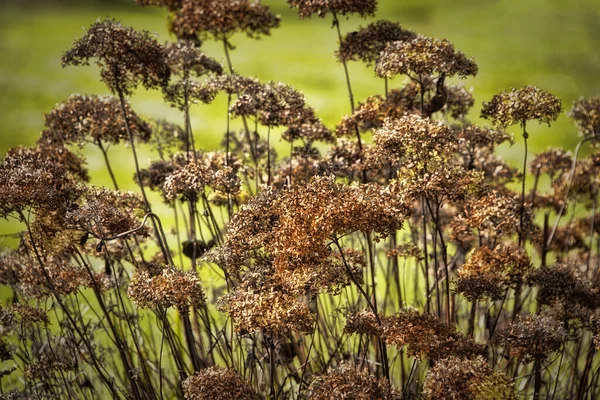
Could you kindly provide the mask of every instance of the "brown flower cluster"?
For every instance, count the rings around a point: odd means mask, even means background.
[[[231,399],[250,400],[260,400],[262,397],[251,387],[250,383],[245,380],[233,370],[215,366],[204,369],[185,379],[182,383],[182,387],[184,394],[186,400],[227,400]]]
[[[47,312],[40,308],[31,306],[27,304],[22,304],[16,303],[9,307],[5,308],[0,307],[0,336],[14,330],[18,326],[24,327],[33,324],[39,324],[45,326],[49,325],[49,320]]]
[[[552,178],[559,177],[569,171],[572,166],[572,157],[571,153],[560,148],[553,148],[541,153],[537,154],[530,164],[530,171],[533,173],[547,174]]]
[[[185,42],[177,42],[166,45],[166,58],[172,73],[182,75],[189,73],[193,74],[198,77],[210,74],[222,75],[223,71],[222,65],[214,59],[208,56],[189,43]]]
[[[594,96],[596,97],[585,98],[581,98],[573,104],[573,106],[569,113],[569,116],[574,119],[581,133],[585,136],[596,136],[600,135],[600,96]]]
[[[199,308],[204,304],[205,298],[198,275],[192,271],[184,272],[172,267],[166,266],[157,274],[152,274],[147,270],[137,270],[131,280],[128,290],[128,294],[140,308],[173,307],[182,313],[186,313],[190,307]]]
[[[457,51],[449,41],[436,39],[418,35],[415,39],[392,42],[387,45],[381,54],[376,64],[375,71],[378,76],[391,78],[400,74],[411,76],[426,76],[444,74],[448,77],[458,75],[463,78],[470,75],[475,76],[478,71],[477,65],[472,59]]]
[[[416,34],[411,31],[403,29],[399,23],[383,20],[379,20],[365,27],[361,27],[358,31],[354,31],[347,34],[340,43],[336,55],[340,62],[355,61],[361,60],[369,66],[376,62],[386,45],[390,42],[407,40],[415,38]]]
[[[125,121],[119,100],[111,96],[97,96],[71,95],[68,100],[57,105],[50,113],[45,115],[45,125],[47,129],[43,131],[39,143],[60,144],[74,143],[82,147],[87,143],[91,142],[95,144],[108,143],[116,144],[123,140],[128,140]],[[129,128],[133,136],[142,141],[147,141],[151,134],[151,127],[132,110],[126,102],[127,119],[129,123]]]
[[[351,334],[355,333],[375,336],[379,336],[383,332],[382,328],[373,312],[369,310],[362,310],[348,315],[344,329],[344,332]]]
[[[349,399],[364,400],[378,399],[385,400],[398,400],[403,397],[391,388],[388,381],[384,379],[378,379],[364,370],[360,370],[355,366],[348,364],[343,364],[335,368],[330,368],[327,374],[320,376],[313,380],[306,395],[309,400]]]
[[[176,124],[170,122],[164,119],[157,119],[151,124],[152,130],[152,134],[150,138],[150,143],[153,149],[157,150],[161,162],[165,162],[164,160],[168,157],[172,157],[177,151],[189,151],[189,139],[186,135],[186,133],[182,127]]]
[[[428,371],[424,385],[424,394],[426,399],[485,400],[491,399],[500,400],[517,400],[513,385],[504,373],[494,370],[481,356],[470,359],[466,359],[452,356],[440,361]]]
[[[428,313],[422,313],[412,310],[402,310],[396,314],[383,319],[383,332],[382,336],[388,345],[393,345],[399,347],[408,346],[407,354],[414,357],[438,360],[446,358],[450,356],[469,357],[482,354],[485,346],[467,338],[453,327],[447,325],[436,317]]]
[[[128,95],[141,83],[145,88],[163,87],[168,83],[170,72],[167,62],[165,49],[146,31],[139,32],[131,28],[126,27],[113,20],[105,20],[94,23],[87,31],[84,36],[75,42],[72,48],[63,55],[62,60],[63,66],[72,65],[76,66],[89,64],[90,59],[96,59],[96,64],[99,66],[102,80],[112,92]]]
[[[484,102],[481,113],[481,117],[491,120],[494,124],[505,127],[515,124],[523,124],[527,121],[532,120],[537,120],[541,123],[545,123],[549,124],[557,119],[562,110],[562,104],[560,99],[548,92],[533,86],[528,86],[518,89],[512,89],[508,92],[504,91],[496,95],[488,102]]]
[[[297,8],[300,18],[305,18],[316,14],[320,17],[324,17],[328,13],[333,13],[337,15],[358,14],[362,17],[374,16],[377,6],[377,0],[286,0],[291,7]]]
[[[535,360],[542,361],[550,354],[559,350],[564,342],[565,336],[565,332],[560,321],[548,316],[539,315],[535,315],[520,316],[505,329],[499,332],[495,340],[507,346],[511,355],[520,358],[525,364]]]
[[[470,255],[466,262],[459,270],[455,289],[472,302],[486,298],[493,300],[500,300],[509,288],[520,288],[525,282],[532,268],[532,264],[526,251],[516,245],[498,245],[494,249],[484,246],[477,249]]]
[[[226,40],[235,33],[243,33],[252,38],[259,38],[270,34],[272,29],[279,27],[280,23],[280,16],[272,13],[269,7],[256,0],[181,0],[174,4],[167,4],[174,10],[169,29],[180,39],[200,38],[202,40],[210,38],[219,41]]]

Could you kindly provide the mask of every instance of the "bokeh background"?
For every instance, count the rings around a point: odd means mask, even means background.
[[[558,94],[567,111],[576,98],[600,94],[600,0],[380,0],[377,17],[399,22],[405,27],[425,35],[449,39],[457,48],[476,60],[480,68],[479,76],[462,81],[467,88],[472,88],[477,101],[471,117],[477,123],[481,103],[501,90],[532,84]],[[98,18],[112,17],[136,28],[156,32],[160,41],[174,40],[167,32],[167,14],[163,9],[136,6],[133,0],[82,0],[62,1],[0,0],[0,158],[12,146],[34,144],[43,126],[43,114],[73,93],[106,94],[107,90],[99,80],[96,67],[62,69],[60,55]],[[304,92],[309,102],[329,126],[334,126],[349,109],[343,71],[333,54],[337,46],[337,37],[329,18],[300,20],[284,0],[266,0],[282,18],[282,26],[262,41],[252,41],[239,34],[231,40],[236,47],[232,54],[234,66],[240,74],[289,83]],[[194,107],[192,122],[197,143],[201,148],[215,149],[225,129],[225,99],[218,99],[214,105]],[[577,141],[576,129],[565,113],[551,128],[533,123],[529,130],[533,151],[541,151],[550,146],[563,146],[572,149]],[[139,90],[130,101],[141,116],[182,121],[182,115],[162,103],[161,94]],[[373,69],[351,62],[350,71],[357,101],[384,91],[382,81],[374,77]],[[135,190],[129,150],[124,147],[111,149],[111,158],[119,170],[118,179],[122,186]],[[88,160],[93,182],[110,186],[100,154],[92,149],[82,149]],[[500,149],[503,156],[515,164],[523,158],[518,135],[516,146]],[[221,44],[206,42],[202,50],[223,63],[225,58]],[[345,33],[373,21],[352,17],[341,22]],[[11,223],[0,222],[0,233],[11,231]],[[402,78],[391,82],[391,87],[402,85]]]

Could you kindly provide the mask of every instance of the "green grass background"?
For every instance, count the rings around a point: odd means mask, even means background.
[[[397,21],[419,33],[452,41],[458,49],[475,58],[481,68],[478,76],[464,81],[465,86],[473,88],[476,101],[472,116],[477,122],[481,103],[500,90],[532,84],[558,94],[567,110],[576,98],[600,94],[600,0],[382,0],[376,17]],[[34,144],[43,126],[43,114],[73,93],[104,94],[108,91],[99,80],[95,67],[62,69],[59,56],[98,18],[113,17],[125,24],[157,33],[160,41],[172,40],[166,29],[166,12],[157,8],[136,6],[133,0],[91,1],[0,1],[0,158],[12,146]],[[304,92],[309,102],[328,125],[334,126],[349,109],[342,67],[336,62],[333,53],[337,46],[337,38],[329,18],[299,19],[283,0],[264,1],[282,16],[282,27],[261,41],[248,40],[241,34],[231,40],[237,47],[231,56],[238,73],[289,83]],[[197,145],[209,149],[217,147],[225,126],[225,102],[219,98],[213,106],[195,106],[192,119]],[[536,151],[559,145],[572,149],[577,140],[576,128],[564,113],[551,128],[534,123],[530,128],[532,149]],[[138,113],[148,117],[165,117],[177,122],[182,120],[180,113],[163,104],[160,94],[139,90],[131,100]],[[372,69],[352,62],[350,71],[357,101],[384,90],[382,81],[374,77]],[[135,190],[129,148],[112,148],[110,154],[117,171],[117,178],[121,186]],[[110,186],[99,151],[84,148],[94,183]],[[523,157],[518,139],[516,146],[501,149],[502,155],[516,165]],[[225,62],[221,44],[207,42],[203,47],[204,51],[218,60]],[[371,22],[352,17],[342,21],[342,30],[348,31]],[[0,233],[10,232],[14,224],[1,222]],[[392,87],[400,85],[404,79],[398,78],[391,82]],[[150,154],[147,150],[141,161],[147,165]]]

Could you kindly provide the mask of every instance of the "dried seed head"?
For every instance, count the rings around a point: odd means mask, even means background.
[[[259,400],[263,398],[253,389],[251,385],[233,370],[224,368],[217,366],[214,366],[204,369],[185,379],[182,383],[182,387],[184,394],[185,400],[227,400],[231,399],[250,400]]]
[[[581,133],[585,136],[596,136],[600,135],[600,96],[594,96],[596,97],[585,98],[581,98],[573,104],[573,106],[569,113],[569,116],[574,119]]]
[[[488,102],[484,102],[480,117],[491,120],[494,124],[505,127],[515,124],[523,124],[527,121],[532,120],[537,120],[541,123],[547,123],[549,126],[551,122],[555,121],[562,110],[562,104],[559,98],[548,92],[533,86],[528,86],[518,89],[512,89],[508,92],[504,91],[496,95]]]
[[[72,65],[76,66],[89,64],[90,59],[96,59],[96,64],[100,67],[101,79],[113,93],[121,93],[128,96],[141,83],[145,88],[163,87],[168,83],[170,71],[166,61],[166,50],[146,31],[138,32],[132,28],[126,27],[114,20],[98,21],[92,25],[81,39],[76,40],[72,48],[65,53],[62,58],[63,66]]]
[[[537,154],[531,162],[530,167],[530,172],[534,173],[547,174],[552,177],[554,177],[558,174],[559,176],[567,172],[572,166],[572,157],[571,153],[560,148],[553,148],[541,153]]]
[[[470,75],[475,76],[479,70],[474,60],[455,50],[453,45],[445,39],[441,40],[423,36],[419,36],[410,40],[398,41],[389,43],[382,52],[376,64],[375,71],[378,76],[391,78],[401,74],[406,75],[427,76],[445,74],[446,78],[457,75],[462,78]]]
[[[290,7],[297,8],[300,18],[304,18],[309,17],[315,14],[322,18],[328,13],[333,13],[337,15],[344,15],[356,13],[363,17],[373,16],[377,8],[377,0],[287,0]]]
[[[382,328],[379,324],[375,315],[372,311],[367,310],[363,310],[356,313],[350,314],[347,317],[346,324],[344,328],[344,332],[351,334],[356,333],[360,334],[364,334],[374,336],[379,336],[382,332]]]

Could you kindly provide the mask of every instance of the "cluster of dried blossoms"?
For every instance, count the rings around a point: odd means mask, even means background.
[[[513,399],[519,397],[593,398],[599,396],[600,276],[598,197],[600,157],[596,152],[578,161],[580,147],[600,139],[600,98],[578,99],[570,112],[583,138],[574,153],[554,148],[539,154],[520,171],[494,154],[497,146],[514,142],[509,126],[520,125],[527,140],[527,121],[552,123],[563,109],[559,98],[533,86],[501,92],[483,105],[482,115],[497,127],[478,126],[468,120],[474,101],[473,92],[445,80],[476,75],[478,65],[447,41],[421,36],[392,21],[377,21],[342,35],[340,16],[373,16],[376,1],[332,0],[287,1],[301,16],[331,17],[340,43],[335,55],[344,68],[351,108],[336,127],[326,125],[299,90],[280,82],[265,82],[236,73],[229,54],[235,32],[259,39],[280,25],[280,17],[259,1],[173,0],[137,0],[138,4],[164,7],[170,13],[169,28],[179,41],[161,46],[154,37],[110,20],[95,22],[62,58],[65,65],[99,64],[101,79],[116,97],[73,95],[46,115],[45,127],[36,147],[11,149],[0,164],[0,216],[22,224],[18,248],[5,250],[0,257],[0,284],[11,289],[0,308],[0,392],[10,398],[82,398],[101,396],[118,399],[327,398],[380,399]],[[210,103],[220,96],[226,98],[224,146],[216,152],[202,150],[190,123],[195,104]],[[161,90],[166,102],[183,113],[181,124],[164,120],[147,121],[126,101],[138,85]],[[131,148],[140,194],[120,190],[107,150],[126,142]],[[351,60],[373,66],[385,89],[355,104],[347,64]],[[115,189],[91,186],[82,150],[89,143],[99,148]],[[228,69],[203,51],[202,41],[222,42]],[[138,154],[148,142],[159,156],[143,169]],[[275,138],[288,142],[282,158],[274,149]],[[403,74],[410,80],[391,88],[394,76]],[[156,206],[146,190],[156,191],[164,203]],[[531,176],[532,190],[524,183]]]

